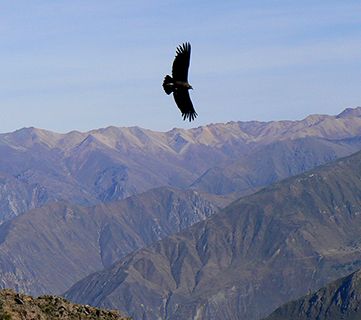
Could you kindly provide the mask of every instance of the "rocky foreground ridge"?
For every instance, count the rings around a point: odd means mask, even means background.
[[[86,320],[90,319],[107,320],[130,320],[130,318],[124,317],[117,311],[112,311],[104,310],[85,305],[73,304],[61,297],[48,295],[43,296],[36,298],[27,295],[19,294],[12,290],[8,289],[0,290],[0,319],[7,320],[29,320],[33,319],[42,320],[54,320],[58,319],[67,320],[79,319]]]

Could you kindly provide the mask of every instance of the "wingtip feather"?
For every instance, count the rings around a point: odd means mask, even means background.
[[[181,54],[185,52],[189,52],[189,54],[191,50],[191,46],[189,42],[185,42],[183,43],[176,48],[176,55]]]

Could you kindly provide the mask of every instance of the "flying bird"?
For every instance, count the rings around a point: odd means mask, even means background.
[[[165,91],[168,95],[172,93],[175,101],[182,114],[184,120],[189,119],[189,122],[193,120],[197,117],[197,113],[194,109],[189,93],[189,89],[193,89],[192,87],[188,82],[188,71],[190,63],[191,47],[190,43],[187,42],[177,47],[176,52],[176,56],[173,63],[172,70],[172,78],[170,75],[166,75],[163,82],[163,87]]]

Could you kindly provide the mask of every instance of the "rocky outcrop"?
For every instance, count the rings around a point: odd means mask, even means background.
[[[0,290],[0,318],[4,320],[21,320],[28,319],[51,320],[73,320],[78,319],[89,320],[93,319],[102,320],[130,320],[130,318],[124,316],[117,311],[112,311],[104,310],[84,305],[73,304],[61,297],[47,295],[36,298],[29,296],[17,293],[11,290]]]

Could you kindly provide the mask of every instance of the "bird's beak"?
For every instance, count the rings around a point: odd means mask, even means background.
[[[191,85],[190,88],[191,89],[193,90],[193,87]]]

